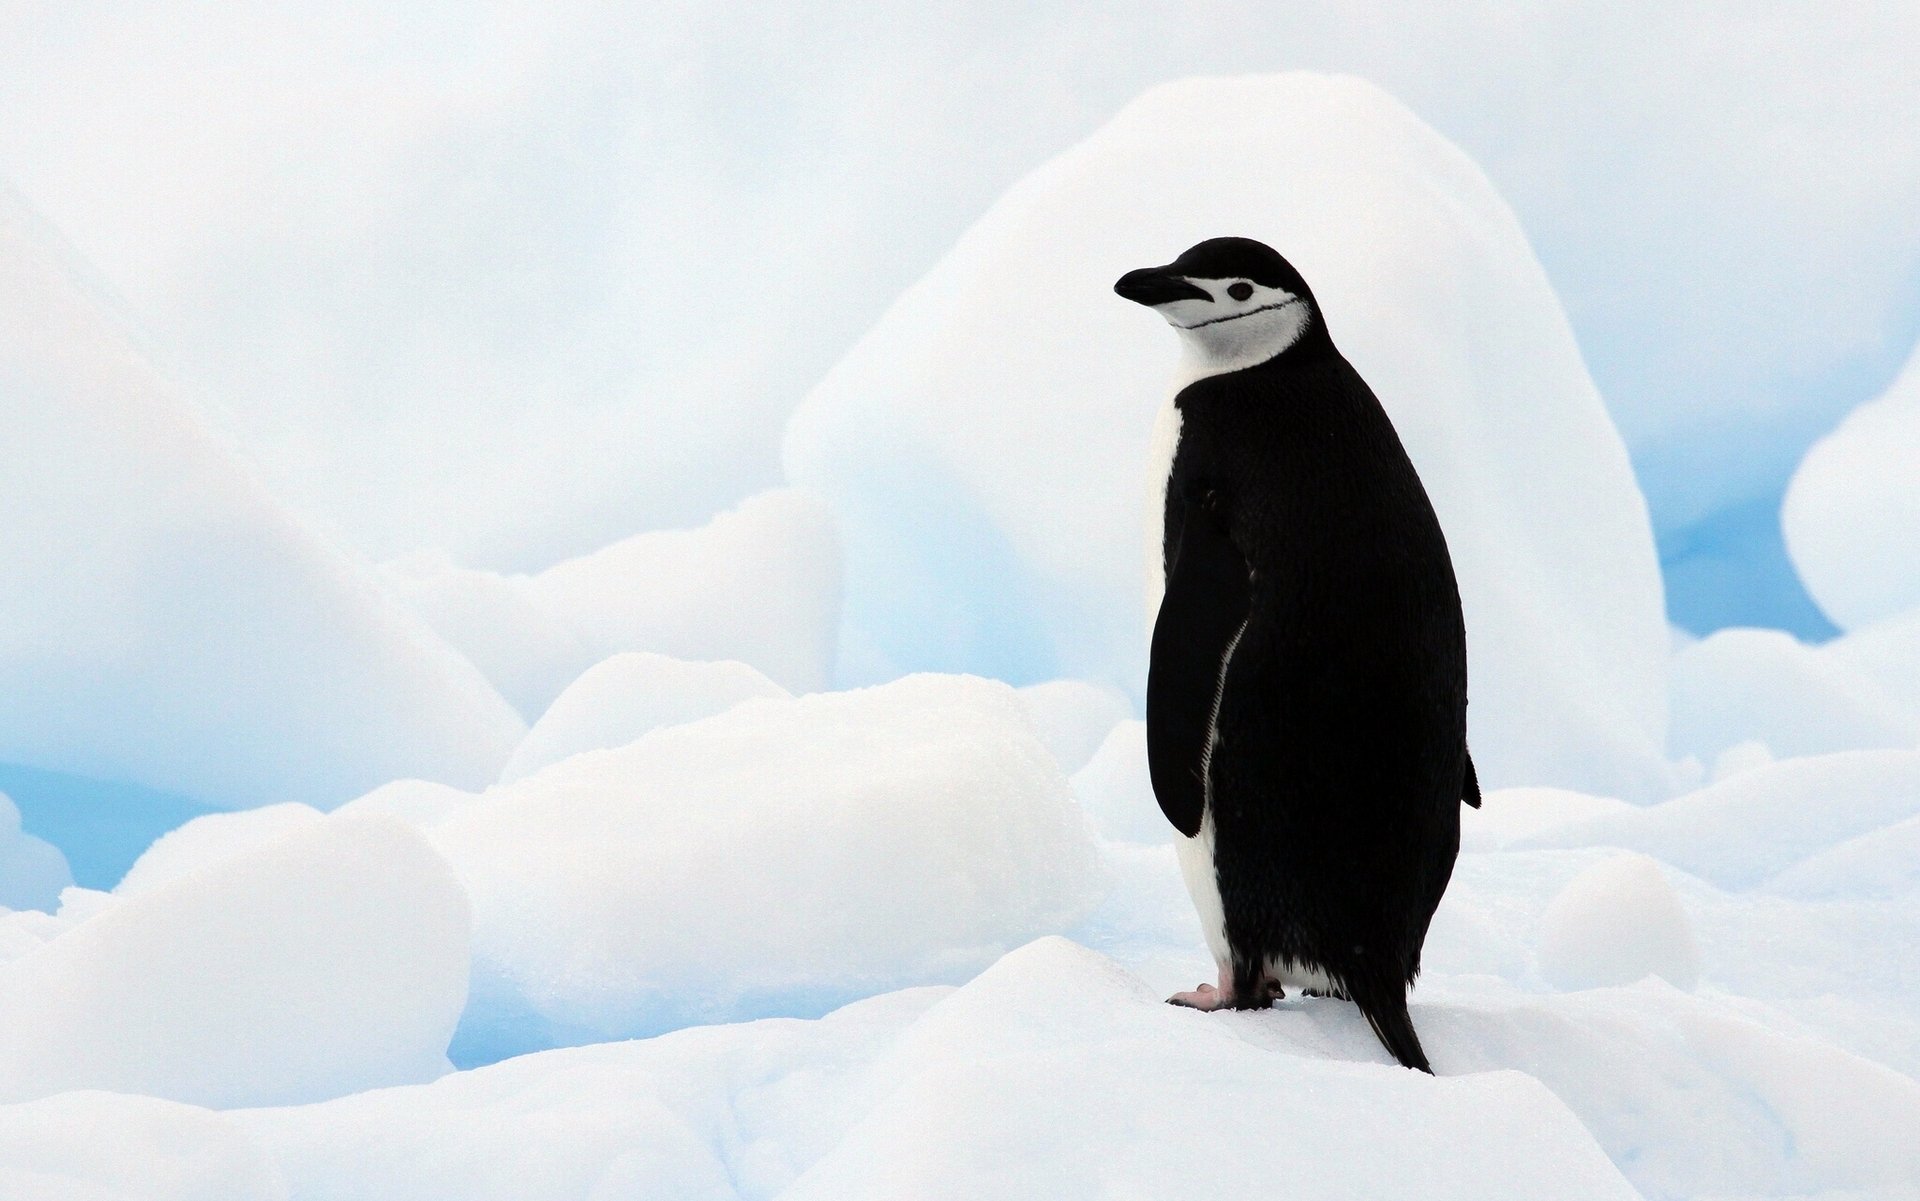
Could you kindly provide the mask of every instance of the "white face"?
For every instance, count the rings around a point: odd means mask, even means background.
[[[1183,378],[1185,382],[1247,368],[1269,360],[1298,341],[1310,321],[1310,307],[1304,298],[1284,290],[1237,278],[1212,279],[1185,277],[1187,282],[1209,293],[1213,300],[1183,299],[1153,306],[1180,333],[1184,347]]]

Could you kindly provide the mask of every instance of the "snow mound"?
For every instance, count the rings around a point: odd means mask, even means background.
[[[1116,725],[1133,717],[1134,710],[1126,695],[1116,688],[1075,680],[1056,680],[1020,688],[1018,692],[1040,736],[1064,771],[1071,776],[1086,765]]]
[[[56,903],[60,891],[73,883],[68,864],[60,849],[22,831],[19,810],[5,793],[0,793],[0,909],[50,909]]]
[[[578,755],[489,793],[430,833],[466,884],[475,904],[475,1001],[456,1053],[489,1057],[531,1045],[653,1032],[683,1024],[773,1013],[816,1013],[876,989],[963,978],[1025,938],[1072,925],[1100,895],[1090,830],[1012,688],[980,679],[920,676],[865,691],[749,701],[704,721],[657,730],[626,746]]]
[[[477,798],[477,794],[422,780],[398,780],[382,786],[342,806],[334,812],[340,815],[358,814],[394,817],[422,828],[434,825],[470,806]]]
[[[0,760],[106,779],[127,780],[233,807],[291,798],[325,807],[402,774],[476,785],[493,778],[524,728],[478,672],[380,588],[373,573],[308,532],[272,503],[154,371],[65,245],[0,183],[0,444],[9,448],[0,478],[0,556],[9,580],[0,593]]]
[[[197,872],[281,840],[291,833],[323,820],[323,814],[309,806],[288,803],[233,813],[217,813],[195,818],[161,837],[135,862],[113,891],[126,898],[147,892],[167,882]]]
[[[647,532],[553,567],[527,580],[528,596],[563,619],[600,658],[622,651],[651,651],[686,660],[739,660],[750,664],[793,692],[825,688],[832,672],[840,614],[841,566],[833,516],[822,500],[802,489],[783,489],[755,495],[697,530]]]
[[[290,1194],[282,1177],[254,1139],[234,1119],[194,1106],[152,1098],[78,1090],[27,1103],[0,1106],[0,1197],[30,1201],[286,1201]]]
[[[1920,814],[1844,842],[1813,855],[1780,873],[1768,883],[1768,891],[1804,899],[1889,899],[1910,895],[1920,888]]]
[[[697,529],[644,532],[533,575],[505,575],[455,566],[443,556],[416,555],[387,565],[387,575],[427,622],[479,664],[530,720],[537,719],[559,694],[592,665],[622,652],[651,652],[691,661],[743,660],[794,692],[825,688],[832,674],[840,619],[840,557],[832,515],[816,496],[790,487],[756,494]]]
[[[1071,779],[1074,791],[1103,837],[1122,842],[1148,844],[1171,844],[1174,831],[1159,806],[1150,780],[1144,721],[1132,720],[1116,725],[1091,758]]]
[[[1920,607],[1910,612],[1850,631],[1819,648],[1822,654],[1847,672],[1870,680],[1910,714],[1920,714]]]
[[[500,778],[508,783],[580,752],[622,746],[653,730],[691,722],[720,713],[743,701],[759,697],[784,697],[790,694],[754,668],[738,661],[690,662],[656,654],[631,652],[612,657],[591,667],[556,698],[512,754]]]
[[[1828,848],[1920,814],[1920,751],[1879,749],[1787,760],[1741,774],[1657,806],[1590,818],[1520,841],[1520,847],[1574,847],[1609,846],[1643,852],[1726,889],[1747,889]]]
[[[1780,630],[1729,629],[1720,631],[1676,653],[1671,664],[1672,714],[1668,746],[1674,757],[1694,756],[1709,764],[1740,742],[1759,741],[1776,757],[1809,756],[1845,750],[1911,747],[1920,742],[1920,715],[1907,711],[1872,681]]]
[[[446,1069],[444,1052],[466,994],[469,914],[458,884],[421,835],[390,818],[340,817],[299,824],[278,840],[99,905],[101,910],[0,969],[0,1099],[23,1100],[71,1089],[104,1088],[219,1106],[312,1100],[385,1084],[431,1079]]]
[[[1919,348],[1882,396],[1857,408],[1833,431],[1809,449],[1786,490],[1781,519],[1788,553],[1803,583],[1820,608],[1842,629],[1854,629],[1920,607],[1920,506],[1920,372]]]
[[[1603,815],[1622,815],[1637,812],[1637,808],[1615,798],[1597,797],[1567,790],[1546,788],[1516,788],[1483,792],[1482,807],[1461,809],[1461,847],[1463,851],[1487,851],[1501,849],[1552,829]]]
[[[1187,81],[1149,91],[1088,140],[1017,183],[809,394],[790,423],[783,455],[789,480],[818,489],[832,503],[847,553],[847,671],[966,670],[1022,682],[1064,675],[1140,690],[1144,673],[1141,573],[1148,434],[1172,376],[1176,341],[1156,320],[1109,294],[1112,279],[1218,234],[1257,236],[1282,250],[1314,285],[1336,339],[1389,409],[1436,503],[1460,575],[1473,662],[1473,748],[1487,785],[1555,784],[1638,799],[1665,792],[1666,625],[1653,534],[1623,446],[1587,373],[1560,307],[1515,218],[1485,178],[1460,152],[1379,90],[1352,78],[1296,75]]]
[[[1630,984],[1653,974],[1683,990],[1691,991],[1699,980],[1699,951],[1687,916],[1657,862],[1643,855],[1617,855],[1586,870],[1569,883],[1542,914],[1539,959],[1540,973],[1557,987],[1571,990]]]

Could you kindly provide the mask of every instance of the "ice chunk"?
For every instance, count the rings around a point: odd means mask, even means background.
[[[287,1201],[289,1190],[277,1169],[237,1120],[201,1108],[155,1098],[77,1090],[27,1103],[0,1105],[0,1197],[28,1201]]]
[[[234,807],[288,799],[330,806],[396,776],[417,775],[474,785],[493,779],[524,727],[476,670],[381,588],[373,572],[302,527],[271,501],[153,369],[62,241],[0,184],[0,444],[9,447],[0,480],[0,563],[6,563],[8,587],[0,590],[0,761],[138,783]]]
[[[50,909],[56,903],[59,892],[73,883],[66,859],[58,848],[22,831],[19,811],[5,793],[0,793],[0,909]]]
[[[1177,341],[1150,315],[1109,295],[1111,280],[1217,234],[1258,236],[1286,254],[1313,284],[1335,338],[1389,410],[1436,504],[1458,568],[1473,662],[1472,743],[1485,785],[1552,784],[1638,799],[1665,794],[1667,628],[1652,533],[1632,470],[1552,290],[1510,209],[1461,152],[1380,91],[1356,79],[1293,74],[1181,82],[1150,90],[1085,142],[1020,180],[833,370],[794,414],[783,453],[789,480],[819,489],[832,502],[848,555],[847,645],[864,649],[866,671],[925,668],[975,671],[1021,682],[1066,675],[1140,689],[1143,681],[1142,556],[1148,437],[1172,376]]]
[[[469,911],[459,884],[419,833],[388,817],[337,817],[301,825],[274,842],[113,901],[39,948],[0,968],[0,1100],[28,1099],[70,1089],[101,1088],[215,1105],[308,1101],[384,1084],[431,1079],[446,1069],[445,1049],[466,995]]]
[[[1920,715],[1907,711],[1869,679],[1779,630],[1730,629],[1719,631],[1675,654],[1672,665],[1672,717],[1668,748],[1676,757],[1692,755],[1709,762],[1738,743],[1757,739],[1776,757],[1806,756],[1853,749],[1911,747],[1920,741]]]
[[[1027,937],[1074,925],[1100,895],[1090,830],[1012,688],[980,679],[920,676],[865,691],[749,701],[704,721],[660,729],[626,746],[579,755],[491,792],[430,832],[470,889],[475,908],[476,997],[462,1036],[462,1056],[487,1057],[541,1043],[651,1032],[682,1024],[772,1013],[816,1013],[879,988],[963,978]]]
[[[585,672],[556,699],[511,756],[500,779],[507,783],[580,752],[622,746],[655,729],[689,722],[720,713],[745,700],[760,697],[784,697],[790,694],[756,669],[738,661],[692,662],[644,652],[627,652],[602,661]]]
[[[1070,775],[1084,767],[1116,725],[1132,717],[1134,710],[1126,695],[1115,687],[1076,680],[1055,680],[1018,689],[1040,736],[1064,771]]]
[[[1689,920],[1657,862],[1643,855],[1616,855],[1582,872],[1557,895],[1541,916],[1539,965],[1542,975],[1560,989],[1581,989],[1633,983],[1654,974],[1683,990],[1693,990],[1699,976],[1699,953]]]
[[[1806,454],[1788,487],[1780,516],[1786,544],[1796,571],[1819,607],[1842,629],[1855,629],[1920,607],[1920,471],[1920,352],[1918,347],[1887,391],[1877,399],[1860,406]]]

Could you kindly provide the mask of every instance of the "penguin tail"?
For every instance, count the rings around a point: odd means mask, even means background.
[[[1432,1070],[1411,1021],[1406,1000],[1404,984],[1380,988],[1364,985],[1356,987],[1349,983],[1348,991],[1384,1048],[1402,1065],[1432,1075]]]

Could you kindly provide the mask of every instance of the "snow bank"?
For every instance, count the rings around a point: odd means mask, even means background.
[[[190,875],[271,844],[324,819],[320,811],[294,802],[233,813],[215,813],[196,818],[162,836],[139,857],[112,891],[124,898],[139,895],[180,877]]]
[[[882,988],[963,978],[1025,938],[1072,925],[1098,897],[1092,838],[1060,772],[1034,733],[1013,689],[980,679],[921,676],[865,691],[749,701],[710,719],[655,731],[624,747],[581,754],[490,792],[430,833],[466,884],[475,906],[476,997],[457,1054],[482,1058],[545,1043],[651,1032],[687,1023],[772,1013],[815,1012]]]
[[[59,849],[22,831],[18,810],[6,793],[0,793],[0,909],[50,909],[56,903],[59,892],[73,883],[66,859]]]
[[[783,455],[789,478],[830,498],[847,548],[849,672],[923,668],[973,671],[1017,681],[1066,676],[1143,687],[1141,583],[1148,435],[1172,374],[1176,342],[1158,322],[1108,292],[1123,270],[1165,260],[1203,237],[1240,233],[1273,243],[1313,282],[1334,336],[1391,412],[1441,514],[1461,580],[1473,657],[1473,747],[1487,785],[1555,784],[1638,798],[1664,792],[1666,628],[1654,542],[1633,473],[1552,291],[1511,212],[1472,162],[1387,96],[1357,79],[1297,74],[1181,82],[1149,91],[1088,140],[1017,183],[810,394],[792,418]]]
[[[0,184],[0,444],[9,448],[0,478],[0,562],[6,564],[8,586],[0,591],[0,761],[143,784],[234,807],[287,798],[330,806],[395,776],[417,775],[476,785],[493,777],[523,730],[515,715],[469,664],[381,590],[372,573],[305,530],[270,501],[157,375],[65,245]]]
[[[1911,747],[1920,742],[1920,714],[1906,710],[1869,678],[1778,630],[1728,629],[1694,643],[1673,656],[1671,673],[1672,705],[1669,750],[1675,757],[1694,756],[1708,764],[1737,744],[1757,740],[1776,757],[1815,755],[1845,750]]]
[[[288,1201],[288,1186],[262,1150],[236,1120],[195,1106],[145,1097],[79,1090],[27,1103],[0,1106],[0,1196],[25,1201]]]
[[[1850,631],[1821,647],[1821,654],[1847,672],[1872,681],[1887,696],[1903,707],[1910,714],[1920,714],[1920,607],[1909,612]]]
[[[1920,460],[1920,351],[1916,350],[1886,393],[1856,409],[1832,432],[1809,449],[1789,484],[1780,516],[1786,544],[1796,571],[1819,607],[1840,627],[1851,630],[1920,607],[1920,474],[1914,467]]]
[[[753,496],[699,528],[642,533],[532,575],[505,575],[456,567],[443,556],[418,555],[387,565],[388,575],[425,620],[478,663],[531,721],[539,718],[554,699],[589,666],[622,652],[651,652],[691,661],[742,660],[796,693],[825,687],[832,673],[840,619],[840,558],[832,516],[821,500],[800,489],[778,489]]]
[[[1699,954],[1690,923],[1658,863],[1642,855],[1616,855],[1582,872],[1556,896],[1541,917],[1540,971],[1548,979],[1563,990],[1629,984],[1653,974],[1682,990],[1693,990],[1699,978]]]
[[[289,824],[292,832],[252,850],[223,857],[217,839],[198,834],[155,852],[162,859],[186,857],[179,847],[195,843],[205,862],[163,881],[158,866],[146,871],[151,886],[96,903],[99,910],[0,969],[0,1099],[21,1100],[76,1088],[102,1088],[216,1105],[312,1100],[380,1085],[430,1079],[446,1069],[444,1052],[465,996],[468,966],[468,908],[455,879],[418,833],[388,818],[340,817]]]
[[[754,668],[738,661],[690,662],[643,652],[631,652],[606,659],[585,672],[554,700],[513,753],[500,777],[508,783],[577,753],[626,745],[652,730],[690,722],[726,711],[742,701],[759,697],[784,697],[790,694]]]

